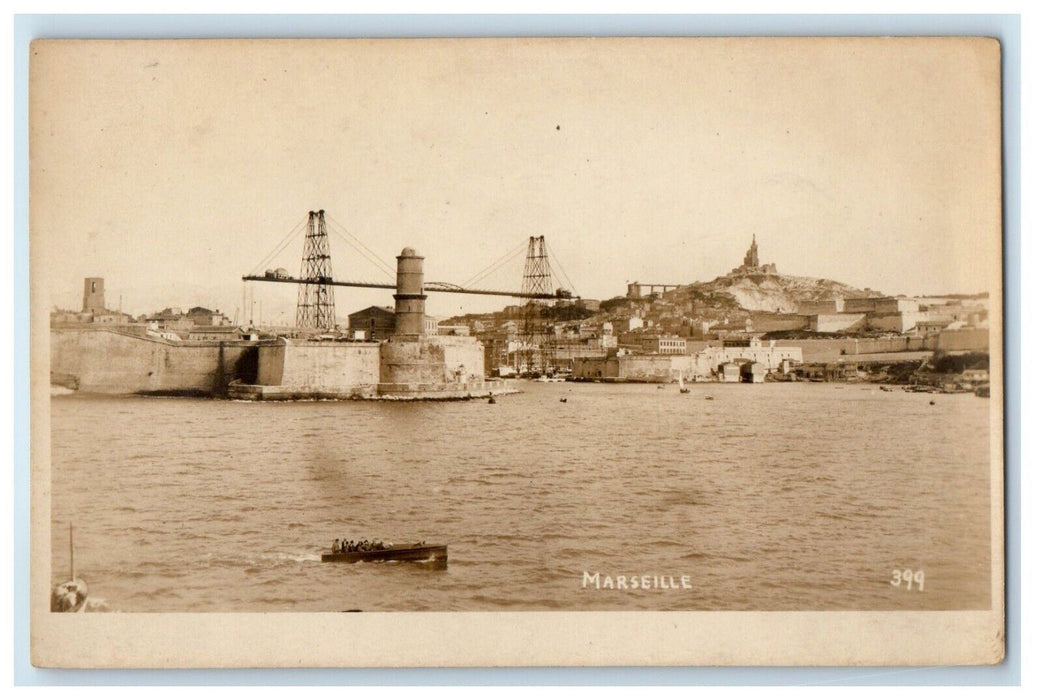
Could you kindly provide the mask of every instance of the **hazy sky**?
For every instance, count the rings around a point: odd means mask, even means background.
[[[54,42],[33,44],[31,88],[31,257],[49,307],[80,308],[83,276],[104,276],[110,305],[136,314],[171,305],[218,307],[232,317],[243,302],[242,275],[254,269],[312,209],[322,209],[391,265],[403,246],[413,246],[426,256],[426,279],[462,283],[534,235],[543,235],[580,295],[601,299],[624,293],[626,281],[685,283],[713,278],[739,264],[755,232],[763,262],[775,262],[782,273],[826,277],[891,293],[980,292],[1000,250],[998,45],[983,40],[579,40],[226,42]],[[337,278],[388,281],[382,272],[334,235],[333,266]],[[291,320],[297,294],[294,286],[251,284],[266,320]],[[437,315],[501,308],[510,299],[431,294],[427,309]],[[374,303],[392,304],[390,291],[337,289],[338,316]],[[520,290],[523,256],[480,285]],[[267,266],[299,272],[302,234]]]

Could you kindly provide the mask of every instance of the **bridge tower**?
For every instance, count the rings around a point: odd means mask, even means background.
[[[528,297],[522,300],[521,355],[524,359],[524,368],[521,367],[521,356],[517,361],[519,371],[523,369],[530,372],[535,370],[537,349],[540,363],[545,370],[554,360],[549,355],[549,335],[547,331],[548,320],[544,317],[545,305],[538,300]],[[529,237],[527,256],[524,267],[522,283],[522,293],[528,295],[553,293],[550,266],[544,236]]]
[[[301,328],[330,329],[335,328],[335,302],[332,284],[332,274],[330,252],[324,210],[309,211],[309,216],[302,260],[300,278],[307,281],[299,285],[296,318],[296,326]]]

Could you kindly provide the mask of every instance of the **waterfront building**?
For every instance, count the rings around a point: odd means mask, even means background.
[[[727,383],[737,383],[741,381],[740,366],[734,362],[726,362],[718,365],[718,375],[719,381]]]
[[[231,326],[231,321],[218,310],[211,310],[205,307],[197,306],[184,313],[180,308],[169,307],[145,317],[145,321],[151,329],[167,330],[182,333],[186,335],[196,328],[205,327]]]
[[[699,349],[694,343],[687,343],[690,354],[633,352],[626,349],[607,351],[603,357],[576,357],[572,364],[574,377],[581,379],[607,381],[674,381],[680,376],[690,380],[715,378],[721,381],[740,381],[741,368],[746,365],[753,365],[747,372],[751,381],[761,382],[767,373],[784,373],[803,362],[801,347],[776,345],[773,340],[766,344],[757,339],[704,343]],[[734,369],[724,374],[723,365],[734,365]]]
[[[385,306],[371,306],[355,312],[348,315],[349,325],[349,332],[352,338],[358,338],[371,341],[387,340],[393,335],[395,326],[395,314],[393,308]]]
[[[185,316],[190,325],[198,327],[204,326],[206,327],[227,326],[231,325],[231,321],[223,314],[218,310],[211,310],[205,307],[197,306],[189,309]]]
[[[705,343],[699,349],[695,343],[691,343],[692,353],[692,373],[697,377],[706,378],[720,374],[720,365],[732,363],[739,367],[748,364],[759,364],[765,373],[785,373],[790,368],[803,362],[803,353],[799,346],[779,346],[772,340],[765,344],[759,339],[734,339],[722,341],[718,344]]]
[[[641,348],[645,353],[654,354],[687,354],[687,341],[677,336],[649,335],[641,338]]]
[[[758,362],[749,362],[740,365],[740,373],[741,381],[749,383],[763,383],[765,378],[766,372],[764,365]]]

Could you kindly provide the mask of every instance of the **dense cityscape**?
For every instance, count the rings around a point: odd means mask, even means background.
[[[739,266],[709,282],[688,284],[646,284],[628,281],[624,295],[601,301],[582,298],[530,299],[497,312],[436,319],[425,314],[408,336],[442,338],[441,345],[467,348],[468,359],[442,369],[446,383],[473,382],[516,377],[584,381],[690,382],[835,381],[865,380],[971,390],[987,383],[989,323],[987,295],[890,296],[833,281],[780,274],[773,263],[761,264],[755,236]],[[370,306],[348,314],[344,323],[330,328],[277,327],[238,322],[219,310],[199,306],[184,310],[168,308],[135,317],[107,307],[103,278],[86,278],[80,311],[53,310],[50,318],[56,344],[51,382],[60,386],[105,392],[146,391],[225,391],[230,384],[257,384],[258,362],[244,349],[279,342],[371,345],[388,342],[401,332],[394,306]],[[244,354],[231,368],[224,368],[216,354],[203,378],[163,384],[150,369],[144,386],[120,377],[107,344],[87,334],[99,331],[122,337],[116,344],[132,347],[135,340],[157,341],[170,347],[217,348],[224,355]],[[110,365],[97,382],[89,379],[99,363]],[[298,389],[331,383],[311,376]],[[104,349],[103,356],[95,357],[92,349]],[[134,372],[132,361],[121,372]],[[285,276],[282,269],[268,275]]]

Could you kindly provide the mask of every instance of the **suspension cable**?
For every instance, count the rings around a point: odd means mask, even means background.
[[[527,246],[527,241],[525,241],[474,275],[461,286],[468,287],[486,278],[494,272],[510,261]]]
[[[393,279],[396,276],[390,272],[385,264],[375,258],[360,247],[334,229],[330,229],[333,234],[340,240],[346,243],[353,250],[365,260],[376,267],[377,270],[383,275]]]
[[[380,259],[378,255],[370,249],[360,240],[356,237],[344,226],[328,215],[326,219],[334,225],[333,232],[347,242],[371,262],[376,265],[387,275],[393,278],[396,276],[396,272]],[[352,239],[348,241],[341,232]]]
[[[264,257],[252,270],[252,272],[258,272],[278,256],[299,233],[299,230],[306,225],[307,218],[306,216],[299,221],[269,254]]]
[[[544,240],[547,250],[550,254],[552,260],[556,263],[558,268],[569,286],[568,288],[574,293],[577,291],[575,286],[568,277],[567,274],[556,255]]]

